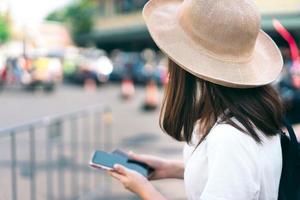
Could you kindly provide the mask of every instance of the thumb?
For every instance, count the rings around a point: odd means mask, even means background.
[[[117,164],[114,165],[114,170],[120,174],[126,175],[127,174],[127,170],[124,166]]]

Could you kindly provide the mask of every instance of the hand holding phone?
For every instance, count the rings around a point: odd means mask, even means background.
[[[114,152],[110,153],[102,151],[97,150],[93,155],[90,164],[93,167],[102,169],[107,170],[112,170],[115,164],[119,164],[136,171],[143,175],[144,176],[148,178],[149,174],[154,170],[146,164],[135,160],[133,160],[125,153],[119,150],[115,150]]]

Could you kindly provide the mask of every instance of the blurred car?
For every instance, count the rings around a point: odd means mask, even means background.
[[[22,83],[27,89],[34,90],[38,88],[41,88],[49,92],[54,90],[56,85],[57,84],[61,81],[62,77],[62,65],[60,59],[61,58],[54,57],[50,57],[43,56],[35,58],[34,58],[30,67],[28,70],[24,71],[22,78]]]
[[[64,81],[71,82],[72,82],[74,77],[77,72],[77,71],[79,68],[79,60],[80,56],[79,51],[77,48],[72,48],[66,50],[64,55],[62,64],[63,66],[63,73]]]
[[[17,57],[7,57],[5,60],[5,62],[0,62],[2,63],[0,67],[0,87],[3,88],[5,87],[3,86],[16,85],[20,84],[23,70],[21,69],[19,60],[21,60]]]
[[[112,56],[112,60],[114,65],[114,69],[110,76],[110,81],[115,82],[119,82],[126,79],[131,78],[135,84],[139,84],[143,85],[147,84],[150,80],[154,80],[157,84],[162,85],[165,83],[167,75],[166,64],[162,62],[163,58],[157,58],[156,54],[151,61],[147,61],[140,52],[125,52],[117,51],[119,52],[114,52]]]
[[[96,49],[84,49],[79,52],[67,55],[65,57],[63,67],[64,65],[64,72],[66,80],[72,82],[83,84],[88,80],[92,80],[98,85],[108,82],[109,76],[113,70],[113,65],[110,59],[106,55],[104,51]]]
[[[114,69],[110,75],[110,81],[115,82],[119,82],[128,78],[133,80],[135,84],[145,84],[147,81],[149,77],[148,78],[148,74],[144,69],[144,67],[145,63],[141,56],[139,52],[123,52],[119,51],[117,54],[112,56],[113,66],[114,64]]]

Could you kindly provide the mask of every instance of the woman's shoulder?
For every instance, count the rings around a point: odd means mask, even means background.
[[[227,146],[231,146],[237,148],[237,147],[247,145],[247,146],[252,145],[257,146],[258,144],[250,135],[244,132],[243,132],[232,125],[227,123],[216,123],[214,127],[212,128],[207,137],[207,141],[208,143],[219,144],[223,144]]]
[[[260,131],[261,130],[256,129],[257,133],[261,140],[261,143],[257,142],[254,138],[245,132],[242,131],[230,124],[226,123],[216,123],[207,136],[207,142],[210,146],[214,146],[218,145],[223,146],[229,148],[234,148],[236,151],[238,148],[243,149],[253,149],[253,151],[261,151],[261,149],[267,148],[280,145],[280,137],[279,133],[277,136],[268,137]],[[236,124],[239,126],[243,129],[244,127],[239,123]]]

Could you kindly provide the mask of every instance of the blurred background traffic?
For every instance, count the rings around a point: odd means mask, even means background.
[[[49,199],[137,199],[115,182],[110,180],[101,173],[88,167],[89,156],[95,148],[104,149],[109,151],[118,148],[135,150],[175,158],[181,158],[181,146],[162,133],[158,126],[158,118],[164,85],[168,83],[167,59],[153,42],[144,23],[141,12],[146,0],[0,0],[0,199]],[[300,54],[298,48],[300,44],[300,0],[255,0],[262,13],[262,29],[270,35],[280,48],[284,59],[284,70],[275,85],[286,105],[287,116],[299,133],[300,113]],[[168,181],[154,184],[164,193],[172,199],[185,199],[182,181]],[[72,175],[79,174],[77,178]]]

